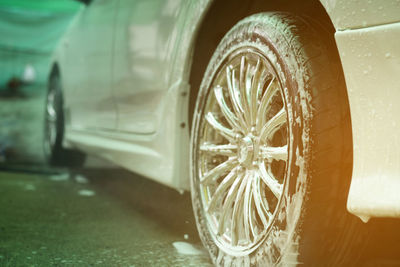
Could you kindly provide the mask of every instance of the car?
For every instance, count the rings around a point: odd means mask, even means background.
[[[287,266],[301,264],[308,266],[341,266],[355,263],[365,243],[361,237],[366,234],[361,221],[367,222],[371,217],[400,217],[400,144],[399,140],[400,126],[400,80],[396,77],[400,72],[400,1],[264,0],[202,0],[194,1],[172,0],[87,0],[61,41],[53,56],[47,96],[44,146],[49,163],[60,165],[65,158],[66,147],[101,157],[143,176],[178,190],[190,190],[199,235],[214,264],[221,266]]]

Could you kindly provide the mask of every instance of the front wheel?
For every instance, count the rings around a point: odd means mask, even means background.
[[[246,18],[237,24],[222,40],[209,63],[200,87],[193,118],[191,148],[191,174],[193,206],[200,235],[214,262],[222,266],[249,266],[294,265],[301,263],[307,266],[333,266],[354,261],[358,258],[350,248],[357,238],[355,229],[358,220],[346,212],[345,205],[351,171],[351,142],[350,119],[346,94],[337,57],[332,51],[331,43],[321,38],[325,35],[310,20],[283,13],[263,13]]]

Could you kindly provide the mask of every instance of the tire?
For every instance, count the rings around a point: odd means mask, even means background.
[[[214,263],[219,266],[289,266],[301,263],[307,266],[339,266],[356,264],[362,248],[353,249],[361,240],[359,229],[361,222],[346,211],[346,201],[351,177],[352,149],[350,116],[347,97],[339,60],[335,51],[334,41],[324,37],[327,33],[310,19],[283,13],[263,13],[248,17],[236,24],[224,37],[211,58],[205,73],[199,90],[193,117],[191,144],[191,187],[193,207],[200,236]]]
[[[64,124],[63,101],[60,76],[55,68],[49,79],[48,85],[48,89],[46,101],[45,117],[44,134],[44,140],[43,144],[45,157],[50,165],[61,165],[63,161],[64,157],[64,151],[62,147],[62,142],[64,134]]]
[[[44,139],[43,143],[44,153],[47,163],[52,166],[63,167],[81,167],[84,163],[86,157],[85,154],[75,150],[67,149],[63,148],[64,129],[65,125],[64,116],[63,98],[61,82],[61,78],[56,67],[52,72],[49,79],[45,113],[44,132]]]

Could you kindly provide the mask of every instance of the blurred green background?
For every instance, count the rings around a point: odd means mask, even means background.
[[[73,0],[0,0],[0,139],[0,165],[7,166],[11,163],[28,163],[41,164],[45,163],[42,145],[45,99],[47,78],[49,73],[52,55],[60,39],[67,30],[76,15],[83,6],[80,2]]]
[[[47,78],[51,56],[59,40],[78,11],[82,6],[79,2],[71,0],[0,0],[0,88],[5,89],[9,81],[13,78],[24,80],[24,75],[28,67],[35,78],[29,82],[40,83],[45,82]]]

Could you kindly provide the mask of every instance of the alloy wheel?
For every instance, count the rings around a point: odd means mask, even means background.
[[[288,156],[288,142],[287,115],[280,81],[268,59],[255,48],[243,48],[230,54],[215,75],[206,101],[201,120],[199,138],[197,146],[200,193],[208,224],[213,237],[217,244],[224,249],[228,248],[235,253],[248,253],[258,247],[266,235],[274,218],[284,191],[284,186],[286,178],[286,164]]]

